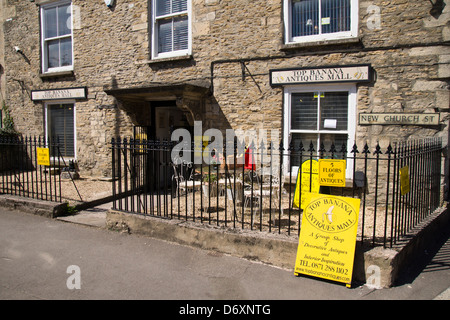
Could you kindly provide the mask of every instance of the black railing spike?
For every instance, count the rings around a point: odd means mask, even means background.
[[[262,152],[266,149],[265,148],[264,140],[261,140],[260,147],[261,152]]]
[[[378,142],[377,143],[377,144],[375,148],[375,150],[373,154],[382,154],[381,148]]]
[[[322,154],[325,152],[326,152],[323,142],[320,143],[319,153]]]
[[[337,152],[336,148],[335,147],[334,143],[332,143],[329,151],[330,152],[333,154]]]
[[[367,143],[366,143],[364,147],[362,152],[363,154],[367,154],[370,153],[369,147]]]
[[[281,152],[285,150],[284,147],[284,143],[282,138],[280,141],[279,147],[279,151]]]
[[[387,148],[386,154],[390,154],[389,155],[394,153],[393,149],[390,143]]]
[[[298,151],[301,152],[305,151],[302,141],[301,140],[299,146]]]
[[[355,142],[352,148],[351,153],[355,154],[355,156],[358,152],[359,153],[356,143],[357,142]]]
[[[341,147],[341,149],[340,153],[344,154],[343,155],[347,153],[347,144],[345,143],[343,143]]]
[[[288,150],[292,152],[292,151],[296,150],[294,148],[294,144],[292,140],[291,140],[289,144]]]
[[[310,145],[308,151],[312,153],[313,152],[315,151],[314,146],[312,141],[311,140]]]

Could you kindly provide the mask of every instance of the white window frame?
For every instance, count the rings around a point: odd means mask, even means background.
[[[359,10],[359,0],[351,0],[351,26],[350,31],[338,32],[313,35],[304,36],[292,37],[292,8],[291,4],[292,0],[283,0],[284,10],[284,24],[285,40],[285,44],[289,44],[310,42],[314,42],[328,40],[335,40],[344,39],[357,38],[358,34]],[[319,14],[319,19],[321,18]],[[320,11],[320,4],[319,9]]]
[[[73,8],[72,1],[58,1],[47,4],[43,4],[40,8],[41,30],[42,66],[42,73],[52,73],[59,72],[72,71],[74,63],[74,54],[73,23]],[[70,29],[71,31],[70,36],[69,35],[58,36],[46,39],[45,36],[45,19],[44,10],[46,9],[69,4],[71,13]],[[72,65],[68,66],[49,68],[48,65],[48,55],[46,43],[48,41],[69,38],[70,37],[72,41],[71,42],[72,46],[71,50],[72,58]]]
[[[68,157],[64,156],[63,158],[66,160],[76,160],[77,158],[77,137],[76,132],[77,134],[76,125],[76,105],[75,100],[54,100],[46,102],[45,102],[44,106],[45,112],[45,138],[47,145],[49,142],[49,135],[48,137],[49,129],[49,109],[52,105],[69,104],[73,104],[74,120],[74,156],[72,157]]]
[[[187,10],[183,12],[178,12],[173,14],[169,14],[157,17],[156,16],[156,1],[152,0],[151,12],[152,22],[152,38],[151,45],[152,43],[151,55],[152,59],[159,59],[177,57],[183,56],[187,56],[192,54],[192,9],[191,0],[187,0]],[[157,29],[158,20],[170,18],[175,17],[187,14],[188,18],[188,47],[187,49],[172,51],[168,52],[158,53],[158,27]]]
[[[290,142],[291,134],[295,133],[330,134],[347,134],[347,160],[346,179],[353,179],[353,155],[351,151],[356,138],[356,132],[357,118],[356,114],[357,104],[357,89],[356,84],[328,84],[330,85],[302,86],[288,86],[284,87],[284,135],[283,140]],[[291,129],[291,99],[293,93],[312,92],[328,92],[344,91],[349,93],[348,100],[348,118],[347,131],[325,130],[319,130],[320,125],[318,122],[318,128],[315,130],[305,130]],[[292,174],[295,178],[299,168],[299,167],[296,165],[292,167]],[[319,154],[318,150],[316,150],[314,156],[318,156]],[[287,169],[291,166],[287,164]],[[339,146],[337,146],[338,152],[339,150]]]

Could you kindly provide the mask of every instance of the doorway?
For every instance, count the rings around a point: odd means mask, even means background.
[[[190,126],[185,113],[176,106],[176,100],[169,101],[152,101],[150,104],[150,111],[151,115],[149,125],[139,125],[134,127],[134,138],[138,140],[171,141],[171,136],[174,130],[181,128],[188,130],[192,134],[194,128]],[[156,188],[170,187],[172,183],[173,169],[171,165],[170,150],[166,150],[155,144],[153,148],[146,153],[147,173],[145,179],[149,185],[156,186]],[[142,116],[142,119],[147,118]]]

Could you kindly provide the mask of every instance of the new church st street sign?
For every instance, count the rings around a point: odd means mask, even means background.
[[[324,83],[353,82],[367,82],[371,81],[372,73],[370,65],[356,65],[352,66],[343,66],[329,67],[311,68],[289,69],[270,70],[270,81],[272,86],[282,85],[301,84]]]
[[[440,113],[359,113],[359,124],[362,125],[439,125],[440,121]]]

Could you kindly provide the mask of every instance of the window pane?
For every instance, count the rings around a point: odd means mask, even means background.
[[[188,48],[188,19],[187,15],[182,17],[178,17],[174,19],[173,42],[173,50],[183,50]]]
[[[318,105],[317,94],[311,92],[306,93],[293,93],[291,97],[291,129],[306,130],[317,130],[317,119]]]
[[[187,9],[187,0],[172,0],[172,13],[176,13],[186,11]]]
[[[158,51],[159,53],[172,51],[172,19],[166,19],[158,22]]]
[[[57,13],[56,8],[50,8],[44,10],[44,36],[45,38],[49,38],[57,36]]]
[[[171,12],[171,0],[156,0],[156,16],[160,16],[164,15],[172,13]]]
[[[318,0],[292,0],[292,37],[311,35],[319,33],[319,13]]]
[[[312,153],[314,158],[317,154],[317,142],[318,136],[317,134],[301,133],[293,133],[291,137],[291,142],[294,148],[294,152],[292,153],[291,160],[291,166],[299,166],[301,165],[300,161],[304,162],[309,159],[310,153],[310,146],[312,142],[314,151]],[[304,150],[302,154],[302,159],[300,159],[299,150],[300,143],[302,142]]]
[[[74,104],[64,104],[62,105],[52,105],[49,109],[49,139],[54,141],[59,140],[60,146],[60,151],[63,156],[72,157],[74,156]]]
[[[60,66],[59,53],[59,40],[53,40],[47,42],[47,54],[48,58],[47,63],[48,61],[48,68],[53,68],[58,67]]]
[[[71,34],[71,27],[72,23],[71,18],[71,6],[69,5],[64,5],[66,6],[62,6],[58,7],[58,36],[66,35]]]
[[[72,65],[72,40],[69,36],[69,38],[61,39],[60,42],[60,59],[61,65],[59,66],[68,66]]]
[[[331,157],[331,152],[330,154],[331,146],[334,144],[336,152],[335,151],[334,158],[340,158],[342,159],[343,154],[341,153],[343,144],[344,145],[346,150],[347,148],[347,140],[348,136],[345,134],[321,134],[320,137],[320,143],[324,145],[324,147],[325,151],[324,156],[329,157]],[[344,158],[346,158],[346,154],[344,154]]]
[[[321,115],[320,120],[320,130],[347,130],[348,124],[348,92],[323,92],[320,96],[320,105]]]
[[[322,5],[321,9],[322,15],[322,33],[329,33],[346,31],[350,31],[350,0],[322,0]]]

